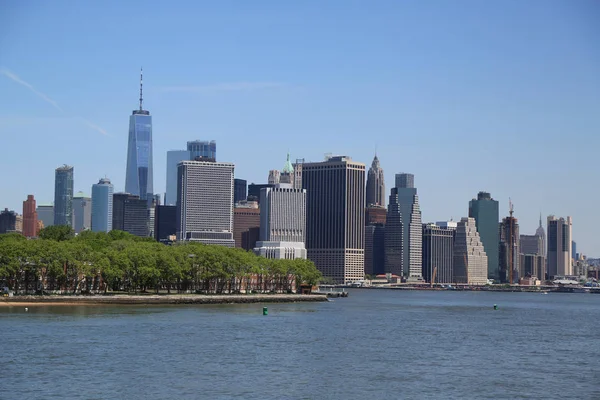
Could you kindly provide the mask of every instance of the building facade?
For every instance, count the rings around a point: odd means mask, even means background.
[[[299,258],[306,259],[307,255],[305,244],[306,216],[306,189],[294,189],[291,183],[280,184],[273,188],[266,188],[261,191],[260,212],[260,241],[256,243],[255,253],[263,257],[293,259]]]
[[[306,192],[306,245],[308,259],[314,262],[323,275],[338,283],[346,283],[364,279],[364,222],[365,200],[365,164],[353,161],[344,155],[327,158],[324,162],[306,163],[302,164],[302,185]]]
[[[23,203],[23,235],[27,237],[37,237],[39,232],[39,228],[38,219],[36,208],[36,201],[33,195],[28,195],[26,200]]]
[[[235,243],[233,237],[233,189],[234,167],[232,163],[201,161],[182,161],[178,167],[177,232],[177,240],[196,241],[207,244],[213,244],[234,247]]]
[[[55,170],[55,186],[54,209],[54,225],[63,225],[72,226],[73,220],[73,190],[74,182],[73,174],[74,170],[72,166],[63,165]]]
[[[140,197],[126,193],[113,193],[113,216],[112,229],[125,231],[139,237],[149,237],[148,226],[148,205],[147,200],[138,198]]]
[[[373,276],[379,275],[385,273],[385,226],[382,224],[370,224],[365,227],[365,274]]]
[[[233,235],[235,243],[235,247],[247,250],[253,250],[259,238],[260,226],[260,210],[257,201],[243,201],[236,204],[234,210]]]
[[[142,77],[140,74],[140,90],[139,109],[132,112],[129,121],[128,149],[127,158],[125,189],[126,192],[137,196],[143,200],[148,200],[152,198],[153,194],[153,155],[152,132],[152,118],[149,111],[143,109],[142,88]]]
[[[154,224],[155,222],[154,233],[154,239],[160,242],[168,242],[176,237],[177,223],[177,210],[175,205],[157,205],[155,208]]]
[[[73,197],[73,224],[72,226],[75,233],[79,233],[85,230],[91,229],[92,198],[82,192],[77,192]]]
[[[247,199],[247,181],[242,179],[236,179],[238,178],[234,179],[234,204],[236,204]]]
[[[490,193],[484,192],[479,192],[477,198],[470,201],[469,206],[469,217],[475,219],[477,230],[479,234],[487,256],[488,268],[488,278],[496,280],[500,280],[499,260],[499,244],[500,240],[499,235],[499,203],[491,197]]]
[[[484,247],[479,235],[474,218],[462,218],[457,225],[454,244],[454,265],[453,278],[456,283],[462,283],[472,285],[485,285],[487,282],[488,267],[488,262]]]
[[[166,186],[165,205],[170,205],[175,206],[177,199],[177,180],[178,164],[182,161],[186,161],[191,159],[191,155],[190,151],[184,150],[173,150],[167,152]]]
[[[187,150],[190,154],[189,160],[194,160],[197,158],[202,158],[202,159],[215,161],[217,160],[216,153],[216,141],[213,140],[209,141],[194,140],[196,141],[187,141]]]
[[[456,227],[441,227],[435,224],[423,224],[423,253],[422,257],[423,271],[423,278],[428,282],[447,284],[454,282],[453,276],[454,264],[454,238],[456,231]]]
[[[539,224],[538,228],[536,230],[535,235],[541,238],[542,242],[542,250],[540,254],[544,255],[544,257],[546,256],[547,252],[547,248],[546,233],[542,224],[542,215],[540,212]]]
[[[17,215],[14,211],[10,211],[6,208],[0,212],[0,234],[3,234],[17,231]]]
[[[256,184],[252,183],[248,185],[248,193],[247,200],[250,201],[255,201],[259,203],[260,203],[260,194],[262,189],[265,188],[271,188],[275,186],[274,184]]]
[[[381,167],[377,155],[375,155],[367,175],[366,196],[366,203],[367,207],[374,206],[385,207],[385,196],[386,198],[384,175],[384,171]]]
[[[305,161],[304,159],[296,159],[296,162],[292,164],[292,165],[294,172],[294,177],[293,184],[295,189],[301,189],[303,188],[302,183],[302,167]]]
[[[396,174],[396,187],[398,190],[398,201],[400,205],[400,212],[402,216],[403,226],[403,271],[402,275],[409,281],[418,280],[422,278],[422,224],[420,208],[418,199],[417,190],[414,186],[414,175],[406,173]]]
[[[39,221],[41,221],[44,227],[53,226],[54,224],[54,206],[51,204],[39,204],[36,209]]]
[[[499,262],[499,267],[500,281],[503,283],[518,283],[520,278],[524,276],[524,272],[520,267],[520,237],[518,220],[513,217],[505,217],[500,224]]]
[[[560,218],[550,215],[547,219],[547,244],[548,248],[547,255],[547,269],[548,277],[573,275],[572,260],[572,248],[571,244],[572,238],[572,219],[569,215],[567,218]]]
[[[276,185],[280,183],[280,171],[278,170],[271,170],[269,171],[268,180],[268,184],[272,185]]]
[[[543,255],[531,254],[520,254],[520,266],[522,273],[522,277],[534,277],[543,280],[545,276],[545,266],[546,260]]]
[[[365,225],[377,224],[381,224],[385,225],[387,216],[387,208],[380,206],[368,206],[365,210]]]
[[[113,228],[113,198],[114,190],[113,186],[108,178],[104,178],[92,186],[92,200],[91,223],[91,230],[95,232],[110,232]]]
[[[543,240],[541,236],[535,235],[530,235],[520,234],[520,254],[544,255]]]
[[[404,245],[403,234],[404,236],[403,220],[398,197],[398,188],[392,188],[390,192],[385,228],[384,243],[384,272],[399,276],[403,276],[404,251]]]

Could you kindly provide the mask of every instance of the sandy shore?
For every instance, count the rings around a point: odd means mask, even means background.
[[[0,298],[0,307],[64,306],[95,305],[109,305],[113,304],[126,305],[181,304],[233,304],[256,303],[277,303],[328,301],[325,295],[276,294],[250,294],[248,295],[118,295],[96,296],[26,296],[4,297]]]

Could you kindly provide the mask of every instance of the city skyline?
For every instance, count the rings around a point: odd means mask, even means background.
[[[215,21],[192,30],[190,36],[175,25],[160,44],[153,32],[136,49],[124,41],[93,37],[93,45],[82,49],[77,39],[68,39],[69,33],[49,30],[47,20],[73,24],[84,36],[114,16],[116,33],[124,35],[138,24],[122,17],[137,6],[127,3],[121,13],[98,9],[97,19],[91,24],[66,16],[64,5],[42,6],[24,14],[20,5],[8,10],[22,16],[22,24],[7,27],[14,41],[5,43],[0,74],[0,132],[12,148],[25,148],[32,139],[37,142],[26,161],[38,172],[32,178],[19,172],[7,178],[0,205],[18,212],[25,197],[32,193],[41,205],[52,202],[52,170],[64,162],[77,168],[74,191],[88,192],[99,176],[109,176],[117,191],[124,190],[126,113],[136,106],[137,75],[142,64],[147,75],[143,98],[153,112],[154,180],[156,193],[164,193],[166,153],[174,144],[197,139],[213,139],[220,143],[219,153],[236,164],[236,177],[251,183],[265,183],[265,172],[280,164],[280,155],[290,149],[292,157],[320,162],[326,152],[347,155],[368,165],[376,151],[386,175],[386,187],[393,187],[393,174],[409,170],[418,177],[422,222],[460,218],[467,215],[467,202],[475,192],[488,191],[500,202],[500,215],[507,214],[509,196],[513,199],[522,234],[534,234],[539,214],[571,215],[576,223],[572,234],[580,253],[600,257],[594,231],[599,212],[594,207],[596,170],[593,151],[600,139],[592,134],[600,79],[595,73],[600,60],[592,49],[597,35],[583,5],[554,2],[542,10],[527,4],[443,6],[430,17],[435,21],[428,35],[413,35],[409,42],[389,40],[421,29],[411,18],[424,12],[424,6],[386,4],[369,19],[360,16],[365,10],[348,8],[319,10],[306,5],[280,5],[270,12],[263,9],[232,11],[214,5],[203,11]],[[234,17],[245,36],[243,44],[232,44],[228,33],[221,49],[210,45],[215,35],[203,35],[203,30],[222,32],[219,24]],[[294,10],[318,17],[313,32],[300,39],[295,36],[301,27]],[[175,43],[190,44],[188,37],[204,37],[198,45],[205,51],[203,59],[182,53]],[[556,191],[552,183],[557,180],[592,189],[592,195],[580,196],[570,191]],[[279,40],[259,30],[265,21],[284,22]],[[342,24],[338,34],[328,31],[326,21],[337,13],[354,24]],[[1,160],[1,167],[26,166],[15,150]],[[523,165],[529,155],[542,152],[544,166],[533,170]],[[371,29],[362,45],[351,29],[357,21]],[[56,42],[65,43],[61,51],[79,50],[77,59],[56,57]],[[508,164],[496,149],[509,147],[517,162]],[[338,58],[353,66],[341,74],[332,68]],[[282,52],[276,69],[268,66],[274,60],[270,45]],[[512,30],[498,34],[506,17],[512,18]],[[33,55],[48,61],[43,69],[34,68]],[[163,6],[146,11],[152,15],[171,12]],[[548,161],[562,159],[568,154],[569,167]],[[335,51],[332,41],[355,51]],[[92,6],[80,4],[74,7],[84,13]],[[441,169],[428,159],[447,162]],[[292,40],[293,46],[281,47],[281,40]],[[565,41],[547,40],[559,34]],[[247,67],[243,68],[237,57],[243,57]],[[480,27],[482,16],[490,23]],[[505,57],[495,57],[497,47]],[[264,142],[269,143],[268,151],[261,150]],[[32,49],[23,55],[18,48]],[[470,164],[463,162],[468,152]]]

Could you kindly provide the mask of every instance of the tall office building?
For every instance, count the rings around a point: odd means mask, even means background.
[[[488,262],[486,253],[478,232],[474,218],[462,218],[457,225],[454,244],[454,265],[453,278],[456,283],[465,283],[471,285],[485,285],[487,282],[487,270]]]
[[[484,192],[479,192],[477,198],[469,201],[469,217],[474,218],[476,222],[476,226],[487,256],[488,270],[488,279],[500,280],[499,259],[499,206],[498,202],[491,197],[490,193]]]
[[[304,159],[296,159],[296,162],[292,164],[293,170],[294,170],[294,174],[293,185],[295,189],[302,189],[302,168],[305,161]]]
[[[375,155],[367,175],[366,196],[366,207],[375,206],[385,207],[385,198],[386,194],[385,192],[384,171],[381,167],[377,155]]]
[[[189,160],[194,160],[198,158],[213,162],[217,160],[216,153],[216,141],[213,140],[209,141],[194,140],[196,141],[187,141],[187,150],[190,154]]]
[[[522,273],[522,277],[535,277],[538,279],[545,280],[545,265],[546,261],[545,256],[541,255],[533,254],[526,254],[520,253],[520,266]]]
[[[384,267],[385,273],[390,273],[399,276],[403,276],[404,250],[404,242],[403,238],[404,232],[404,225],[398,197],[398,188],[391,188],[388,204],[388,208],[386,220],[384,242],[384,252],[385,256],[384,261]]]
[[[575,241],[571,241],[572,244],[571,249],[572,247],[571,256],[574,262],[575,261],[577,260],[577,245]]]
[[[91,230],[95,232],[110,232],[113,228],[112,224],[113,220],[113,198],[114,190],[113,186],[108,178],[101,178],[98,183],[92,186],[92,200],[91,223]]]
[[[260,241],[256,243],[255,253],[266,258],[289,259],[306,258],[305,238],[306,220],[306,190],[300,189],[294,189],[291,183],[277,185],[275,188],[266,188],[261,190],[260,215]]]
[[[136,195],[132,195],[128,193],[113,193],[113,210],[112,229],[124,231],[139,237],[149,237],[148,226],[148,207],[147,200],[141,199]]]
[[[520,254],[545,255],[544,251],[542,238],[537,235],[530,235],[520,234]]]
[[[405,173],[396,174],[396,187],[398,190],[398,201],[400,205],[400,212],[402,216],[403,226],[403,275],[408,280],[418,280],[422,278],[422,227],[421,214],[418,199],[417,190],[414,186],[414,175]]]
[[[546,235],[542,222],[542,214],[540,213],[539,221],[539,225],[537,229],[536,230],[535,235],[539,236],[541,238],[542,242],[542,250],[541,254],[545,256],[546,256],[547,252]]]
[[[265,188],[270,188],[275,187],[275,184],[256,184],[252,183],[248,185],[248,195],[247,197],[248,201],[255,201],[259,203],[260,201],[260,194],[262,189]]]
[[[432,223],[428,224],[423,224],[423,252],[422,256],[423,272],[423,277],[427,282],[440,283],[453,283],[454,243],[454,237],[456,232],[457,222],[448,221],[448,225],[452,222],[453,226],[449,225],[442,227]]]
[[[4,210],[0,212],[0,234],[8,233],[17,231],[17,213],[13,211],[9,211],[6,207]]]
[[[177,234],[178,240],[197,241],[207,244],[214,244],[234,247],[233,230],[233,191],[234,165],[230,163],[205,161],[182,161],[178,167]]]
[[[269,171],[268,180],[268,184],[273,185],[279,184],[280,182],[280,171],[278,170],[271,170]]]
[[[33,195],[28,195],[27,200],[23,201],[23,235],[27,237],[37,237],[39,232],[38,218],[36,208],[36,201]]]
[[[165,205],[176,205],[177,197],[177,172],[178,164],[182,161],[191,160],[191,156],[189,151],[185,150],[173,150],[167,152],[166,186],[166,190]]]
[[[55,170],[55,186],[54,209],[54,225],[63,225],[72,226],[73,220],[73,183],[74,185],[73,174],[74,170],[72,166],[63,165]]]
[[[547,269],[548,277],[573,275],[572,260],[572,248],[571,243],[572,239],[572,219],[569,215],[566,219],[550,215],[547,219],[547,235],[548,240],[547,244],[548,248],[547,253]]]
[[[280,175],[280,183],[283,184],[288,184],[292,185],[292,188],[294,188],[294,177],[295,179],[294,169],[292,164],[290,160],[290,155],[291,154],[287,153],[287,158],[283,168]]]
[[[168,242],[176,236],[177,224],[177,212],[176,206],[168,205],[158,205],[155,207],[154,226],[154,239],[160,242]]]
[[[236,179],[238,178],[234,179],[234,204],[236,204],[247,199],[247,181],[242,179]]]
[[[346,283],[364,279],[364,223],[365,201],[365,164],[353,161],[344,155],[327,158],[324,162],[306,163],[302,164],[302,184],[307,193],[306,240],[307,256],[317,267],[325,277],[329,277],[338,283]]]
[[[143,109],[142,85],[142,75],[140,75],[140,87],[139,110],[133,111],[129,121],[129,130],[125,190],[128,193],[138,196],[143,200],[148,200],[152,198],[153,194],[153,173],[152,128],[152,118],[149,111]]]
[[[233,220],[233,235],[235,243],[235,247],[244,249],[245,250],[253,250],[260,235],[260,210],[257,201],[242,201],[235,204]]]
[[[383,224],[373,223],[375,224],[369,224],[365,226],[365,274],[374,276],[385,273],[385,228]]]
[[[91,222],[92,202],[92,198],[82,192],[77,192],[73,197],[73,222],[72,226],[75,233],[79,233],[85,230],[91,229]]]
[[[518,220],[510,216],[503,219],[500,225],[499,261],[499,270],[501,283],[518,283],[520,278],[526,276],[520,267],[520,238]],[[512,268],[512,273],[510,272]]]
[[[44,227],[54,226],[54,206],[51,204],[38,204],[36,209],[39,221],[41,221]]]

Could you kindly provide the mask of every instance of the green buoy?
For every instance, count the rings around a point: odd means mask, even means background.
[[[495,311],[496,309],[497,311],[498,307],[495,303],[493,307]]]
[[[264,316],[268,315],[268,309],[267,307],[263,307],[263,315],[266,315]]]

